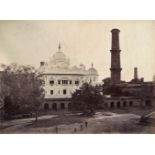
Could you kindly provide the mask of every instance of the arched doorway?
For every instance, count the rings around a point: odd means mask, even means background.
[[[127,102],[125,100],[123,103],[124,108],[125,107],[127,106]]]
[[[130,101],[129,104],[130,107],[134,106],[133,105],[133,101]]]
[[[108,103],[104,103],[104,107],[107,108],[108,107]]]
[[[53,103],[52,108],[53,110],[57,111],[57,104],[55,103]]]
[[[68,108],[70,111],[71,107],[71,103],[68,103]]]
[[[60,106],[61,109],[65,109],[65,104],[63,103],[61,103]]]
[[[117,102],[117,107],[120,108],[120,102]]]
[[[49,110],[49,105],[50,104],[46,103],[44,105],[44,110]]]
[[[146,100],[145,103],[146,106],[151,106],[151,101],[150,100]]]
[[[115,107],[114,106],[114,102],[111,102],[111,108]]]

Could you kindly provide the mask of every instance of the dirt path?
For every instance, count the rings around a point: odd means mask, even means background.
[[[6,121],[3,121],[2,123],[2,120],[0,125],[3,130],[4,127],[6,132],[12,130],[18,130],[18,128],[25,126],[29,124],[30,124],[35,121],[35,118],[26,118],[22,119],[18,119]],[[58,116],[56,115],[44,115],[46,116],[41,116],[37,118],[40,120],[45,120],[46,122],[46,119],[50,119]]]
[[[33,126],[31,125],[34,120],[34,118],[22,119],[4,122],[4,125],[7,127],[0,133],[55,133],[61,133],[59,134],[70,133],[80,134],[87,133],[127,133],[142,132],[141,130],[142,126],[136,124],[141,116],[134,114],[127,113],[129,114],[119,114],[108,112],[98,112],[94,117],[90,117],[88,118],[80,116],[76,116],[73,114],[67,114],[63,116],[53,115],[48,115],[39,117],[39,121],[45,123],[47,122],[46,126],[38,124],[38,126]],[[61,123],[57,122],[57,127],[55,124],[54,126],[54,121],[58,120],[62,120],[62,117],[64,121],[61,121]],[[85,126],[85,121],[89,122],[88,123],[88,127]],[[71,120],[70,124],[68,122]],[[80,120],[80,121],[77,120],[81,119]]]

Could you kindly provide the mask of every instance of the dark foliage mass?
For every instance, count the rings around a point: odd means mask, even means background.
[[[71,109],[74,111],[78,110],[83,112],[87,112],[94,113],[95,110],[99,108],[101,108],[102,102],[102,98],[103,98],[98,87],[90,85],[91,84],[85,83],[84,83],[81,88],[75,91],[72,96]]]
[[[109,86],[103,86],[103,94],[108,95],[110,95],[114,97],[125,96],[133,96],[135,95],[128,91],[123,91],[123,88],[119,86],[111,85],[107,85]]]
[[[37,113],[42,102],[43,101],[44,93],[43,89],[41,87],[41,80],[38,78],[36,70],[35,71],[34,67],[28,66],[20,66],[16,64],[12,64],[8,66],[5,66],[5,68],[1,74],[1,80],[2,84],[1,89],[1,94],[0,92],[1,98],[5,99],[4,100],[4,108],[5,114],[9,115],[8,116],[16,114],[31,112],[33,112]]]

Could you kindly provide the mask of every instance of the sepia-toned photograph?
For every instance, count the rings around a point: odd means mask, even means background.
[[[1,20],[0,23],[0,134],[117,134],[155,134],[155,37],[155,21],[147,20],[46,20]]]

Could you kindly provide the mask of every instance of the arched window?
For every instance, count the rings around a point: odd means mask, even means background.
[[[50,94],[53,95],[54,93],[54,91],[52,90],[50,90]]]
[[[79,81],[77,79],[75,82],[75,85],[79,85]]]
[[[67,94],[67,90],[65,89],[63,89],[63,95],[66,95]]]
[[[50,80],[49,82],[51,86],[52,85],[54,84],[54,80]]]

